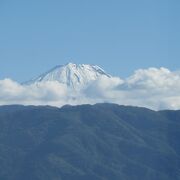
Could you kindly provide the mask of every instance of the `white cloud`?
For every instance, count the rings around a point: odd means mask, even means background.
[[[66,86],[57,82],[48,82],[40,83],[42,84],[24,86],[16,82],[9,79],[5,79],[0,81],[0,103],[1,105],[8,104],[16,104],[35,105],[47,105],[45,104],[53,105],[57,105],[59,106],[64,104],[65,103],[68,91]]]
[[[175,87],[179,86],[178,89],[180,86],[180,75],[177,73],[172,72],[165,68],[159,68],[161,69],[154,68],[150,68],[148,69],[142,69],[135,71],[134,75],[133,75],[127,79],[127,83],[129,87],[134,88],[148,88],[165,90],[177,86]]]
[[[180,72],[172,72],[165,68],[150,68],[148,69],[140,69],[136,71],[133,75],[128,78],[123,80],[117,77],[109,78],[104,77],[92,82],[85,88],[77,92],[74,92],[66,87],[65,85],[57,82],[45,82],[34,85],[28,85],[24,86],[10,79],[0,80],[0,105],[11,104],[40,105],[46,105],[61,106],[65,104],[81,104],[88,103],[92,104],[100,102],[109,102],[128,105],[138,106],[142,106],[157,110],[160,109],[180,109]]]

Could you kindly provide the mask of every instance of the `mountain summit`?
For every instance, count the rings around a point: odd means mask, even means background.
[[[112,77],[103,70],[103,69],[96,65],[82,64],[77,64],[69,63],[65,65],[60,65],[55,67],[49,71],[43,74],[38,77],[24,83],[26,85],[32,84],[36,83],[35,84],[42,82],[52,81],[56,81],[67,85],[67,87],[74,89],[78,89],[82,87],[83,87],[92,81],[96,80],[101,77],[104,76],[109,78]]]

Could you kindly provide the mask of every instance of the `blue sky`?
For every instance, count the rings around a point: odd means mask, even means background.
[[[27,80],[45,71],[58,64],[63,64],[67,62],[97,64],[111,74],[123,77],[129,76],[135,70],[140,68],[155,67],[166,67],[172,70],[178,70],[180,66],[180,0],[174,0],[107,0],[33,0],[29,1],[19,0],[0,0],[0,79],[9,77],[20,82]]]

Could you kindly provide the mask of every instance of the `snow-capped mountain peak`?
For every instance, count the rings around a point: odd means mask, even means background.
[[[96,65],[83,64],[79,64],[70,63],[63,65],[61,65],[57,66],[52,69],[49,71],[43,74],[38,77],[31,80],[23,84],[29,85],[30,84],[37,84],[41,82],[54,81],[65,84],[69,87],[74,89],[78,89],[99,78],[103,76],[111,78],[109,77],[112,77],[103,70],[103,69]]]

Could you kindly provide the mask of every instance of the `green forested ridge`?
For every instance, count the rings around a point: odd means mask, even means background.
[[[161,111],[157,112],[144,108],[121,106],[113,104],[98,104],[94,105],[66,106],[59,108],[44,106],[0,106],[0,180],[180,180],[180,111]]]

